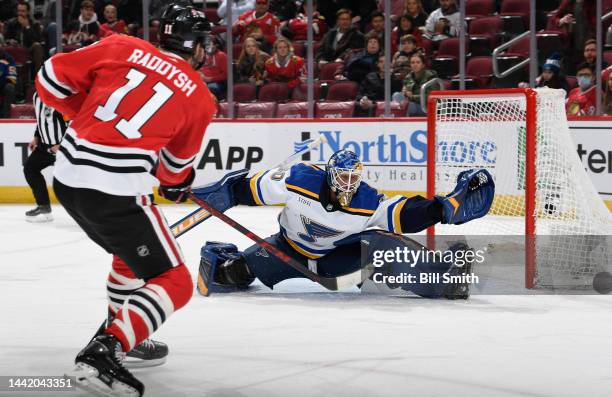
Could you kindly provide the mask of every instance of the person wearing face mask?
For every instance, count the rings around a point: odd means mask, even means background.
[[[199,72],[203,80],[207,85],[210,91],[219,99],[225,98],[226,91],[227,69],[227,55],[219,49],[220,45],[217,38],[214,38],[206,45],[205,52],[204,62]]]
[[[566,113],[570,116],[590,116],[595,114],[596,110],[596,88],[594,84],[594,73],[591,67],[588,64],[584,63],[578,66],[577,75],[578,87],[573,89],[569,94],[566,103]]]

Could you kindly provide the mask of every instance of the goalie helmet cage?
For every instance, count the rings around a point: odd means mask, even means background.
[[[483,218],[461,225],[439,225],[428,229],[428,235],[445,234],[458,234],[490,236],[524,235],[525,261],[525,286],[530,289],[538,286],[560,288],[591,287],[594,274],[607,269],[609,261],[606,235],[612,235],[612,217],[590,180],[577,154],[569,129],[565,112],[565,103],[563,90],[518,88],[462,91],[433,91],[428,99],[428,132],[427,197],[446,194],[454,188],[458,173],[471,168],[487,168],[493,176],[496,184],[496,194],[489,214]]]

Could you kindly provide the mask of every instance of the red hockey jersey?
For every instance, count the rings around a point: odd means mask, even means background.
[[[270,58],[265,62],[265,67],[267,78],[270,82],[286,82],[290,88],[294,88],[298,86],[304,73],[304,59],[294,55],[289,60],[286,65],[282,66],[279,63],[276,56]]]
[[[212,118],[215,108],[212,96],[196,71],[182,57],[161,51],[145,41],[129,36],[113,35],[92,45],[70,53],[58,54],[46,61],[36,78],[36,88],[43,102],[70,118],[72,122],[61,145],[55,168],[55,177],[64,184],[75,187],[89,188],[117,195],[133,195],[150,194],[156,182],[150,173],[158,162],[155,174],[161,184],[170,185],[181,183],[186,179],[201,145],[205,130]]]
[[[584,92],[578,87],[571,90],[566,101],[566,114],[572,116],[590,116],[595,115],[596,109],[596,87],[594,86]]]
[[[256,10],[251,10],[240,15],[237,21],[244,21],[246,26],[234,25],[238,27],[238,33],[240,36],[240,42],[244,41],[245,37],[243,37],[247,27],[253,23],[259,25],[267,41],[272,44],[276,41],[280,23],[279,19],[275,15],[270,12],[267,12],[257,19],[256,15]]]

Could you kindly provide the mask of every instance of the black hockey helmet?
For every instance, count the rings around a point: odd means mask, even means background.
[[[189,2],[181,1],[177,1],[167,5],[163,12],[160,19],[159,34],[159,44],[162,49],[184,55],[191,55],[194,51],[198,42],[202,43],[205,47],[211,36],[211,25],[204,13],[187,4]]]

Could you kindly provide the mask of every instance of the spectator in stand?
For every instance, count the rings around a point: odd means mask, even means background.
[[[281,24],[281,31],[284,36],[294,41],[303,41],[307,40],[307,35],[308,21],[305,4],[303,4],[301,11],[297,16]],[[317,11],[317,0],[313,1],[313,37],[315,41],[320,41],[327,30],[327,26],[325,18]]]
[[[557,89],[564,89],[566,97],[569,90],[565,77],[561,71],[561,55],[554,52],[542,67],[542,73],[536,80],[536,88],[547,87]]]
[[[605,93],[603,103],[602,111],[604,115],[612,116],[612,73],[608,69],[604,75],[606,76],[605,81]]]
[[[44,50],[41,43],[43,42],[42,37],[43,29],[41,25],[30,17],[30,5],[27,1],[21,0],[17,4],[17,17],[8,21],[5,27],[5,34],[4,38],[9,45],[18,45],[26,48],[29,50],[34,68],[34,74],[37,73],[44,59]]]
[[[398,51],[393,55],[392,61],[394,62],[398,57],[403,56],[407,57],[409,61],[412,57],[412,56],[418,53],[422,53],[423,49],[417,46],[417,42],[414,36],[409,34],[403,36],[400,40],[400,47]]]
[[[103,38],[113,34],[127,34],[127,27],[124,20],[118,20],[117,15],[117,9],[114,4],[109,4],[104,7],[104,17],[106,22],[100,26],[100,32],[99,36]]]
[[[569,94],[566,100],[566,113],[570,116],[591,116],[595,114],[596,110],[596,87],[594,84],[594,72],[590,65],[585,62],[577,67],[577,75],[578,87],[574,88]]]
[[[217,38],[213,38],[210,43],[206,46],[203,66],[199,69],[199,73],[211,92],[215,95],[217,99],[221,99],[225,98],[226,91],[227,71],[227,56],[224,52],[220,50],[220,44]]]
[[[287,21],[293,18],[297,15],[298,11],[298,6],[295,1],[291,0],[270,0],[269,10],[281,21]]]
[[[367,26],[370,21],[371,15],[377,11],[378,5],[377,0],[360,0],[358,1],[345,1],[346,5],[345,4],[344,8],[348,8],[351,12],[352,18],[352,23],[358,26],[360,31],[364,32]]]
[[[397,26],[393,28],[393,33],[391,36],[391,46],[396,49],[399,42],[401,47],[401,38],[407,35],[411,35],[416,44],[417,47],[423,47],[423,40],[421,37],[421,30],[415,27],[411,15],[402,15],[397,22]]]
[[[11,104],[15,103],[15,98],[17,78],[17,71],[15,62],[12,56],[4,50],[5,43],[0,40],[0,110],[0,118],[8,118],[10,114],[10,108]]]
[[[563,0],[555,13],[549,18],[548,27],[549,30],[560,30],[566,38],[565,43],[564,59],[566,60],[566,68],[571,74],[575,69],[575,61],[580,59],[580,45],[590,38],[595,37],[596,31],[596,15],[595,0]]]
[[[408,111],[408,116],[424,116],[425,114],[421,106],[421,87],[427,82],[437,77],[437,73],[433,70],[426,69],[426,57],[420,52],[413,55],[410,59],[411,72],[405,78],[402,92],[409,102]],[[429,91],[425,94],[428,95]]]
[[[351,14],[349,10],[345,9],[340,9],[337,13],[337,19],[336,27],[328,32],[324,36],[316,58],[319,66],[328,62],[341,61],[341,57],[347,50],[363,48],[364,44],[364,35],[356,28],[351,26]]]
[[[360,117],[366,117],[373,116],[376,106],[376,101],[384,101],[385,85],[384,75],[385,65],[385,59],[384,55],[380,55],[377,60],[377,70],[368,73],[361,83],[356,99],[355,116]],[[401,89],[401,80],[395,80],[392,75],[391,86],[391,90],[394,91]]]
[[[460,23],[460,14],[455,2],[455,0],[440,0],[440,7],[432,12],[427,19],[425,26],[426,30],[424,37],[434,42],[438,42],[450,37],[455,37],[458,35]]]
[[[597,43],[595,39],[590,39],[585,42],[584,46],[583,51],[584,62],[588,64],[594,70],[596,70],[597,64]],[[608,67],[608,63],[604,60],[602,60],[602,70]]]
[[[385,30],[385,18],[384,14],[379,11],[376,11],[372,13],[370,20],[371,29],[366,33],[372,33],[372,32],[376,33],[380,40],[382,46],[384,46]]]
[[[96,14],[94,11],[94,5],[92,1],[88,0],[85,0],[81,2],[80,14],[77,20],[72,21],[68,26],[64,35],[66,40],[66,44],[71,45],[76,45],[85,46],[91,44],[99,39],[99,31],[100,25]]]
[[[253,10],[255,6],[255,0],[224,0],[220,0],[219,6],[217,10],[217,14],[221,19],[220,24],[227,25],[226,19],[227,15],[227,5],[228,1],[230,2],[232,9],[232,18],[231,25],[234,25],[240,15]]]
[[[246,28],[245,38],[254,38],[258,43],[260,49],[265,52],[269,54],[271,53],[273,48],[271,43],[267,40],[261,28],[258,24],[253,23]]]
[[[251,83],[259,86],[263,84],[265,71],[265,63],[270,57],[268,54],[260,50],[258,42],[253,37],[247,37],[244,41],[241,53],[238,59],[236,68],[237,70],[236,83]]]
[[[399,91],[402,89],[401,85],[405,79],[407,75],[411,72],[410,61],[411,56],[404,55],[402,52],[399,56],[395,57],[392,63],[392,68],[391,73],[394,80],[400,82],[400,86],[398,90],[392,90],[400,95],[403,95]]]
[[[382,45],[381,40],[376,31],[370,31],[365,37],[365,49],[349,50],[344,59],[344,66],[340,67],[336,75],[336,79],[341,80],[347,79],[352,81],[359,82],[363,81],[367,74],[378,71],[378,59],[382,51]]]
[[[272,57],[265,62],[265,77],[268,82],[285,82],[292,89],[299,85],[300,82],[304,81],[305,76],[304,71],[304,59],[293,54],[293,49],[289,40],[281,36],[277,40],[274,45]]]
[[[257,24],[261,29],[267,41],[271,44],[275,42],[279,32],[280,22],[278,18],[269,11],[269,0],[255,0],[255,9],[241,14],[236,22],[233,26],[233,32],[238,38],[239,42],[242,42],[246,37],[246,27],[252,24]]]
[[[425,26],[428,18],[428,14],[424,11],[423,6],[420,0],[405,0],[405,7],[404,14],[410,16],[412,19],[414,27],[419,28]]]

